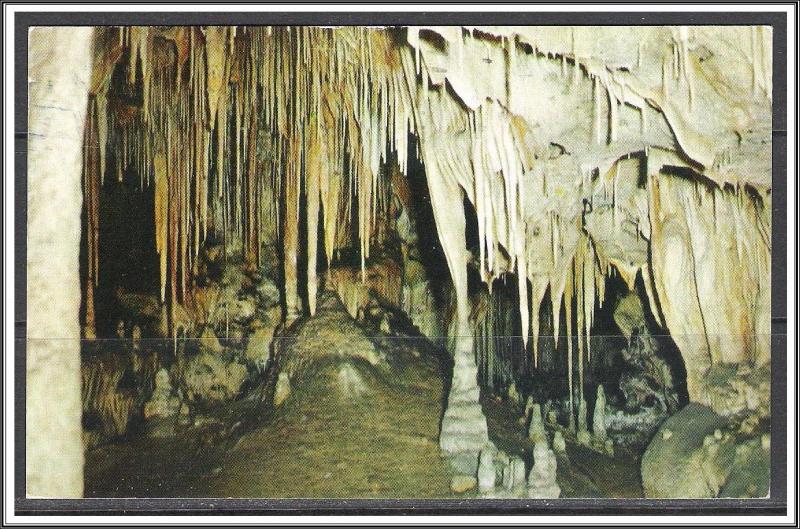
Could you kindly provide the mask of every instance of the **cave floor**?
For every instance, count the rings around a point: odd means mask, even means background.
[[[282,353],[293,370],[291,395],[274,411],[254,392],[231,404],[219,407],[192,427],[162,428],[170,433],[157,435],[158,424],[119,441],[86,451],[85,494],[89,497],[343,498],[445,498],[474,496],[477,491],[457,496],[448,489],[452,474],[446,460],[441,457],[437,442],[447,375],[435,346],[420,338],[390,336],[355,323],[338,303],[322,304],[316,316],[298,321],[290,331],[294,338]],[[611,458],[574,444],[568,437],[567,457],[559,456],[558,479],[565,497],[641,497],[638,461],[628,453]],[[530,468],[532,449],[515,409],[489,396],[483,402],[493,442],[508,453],[522,456]]]

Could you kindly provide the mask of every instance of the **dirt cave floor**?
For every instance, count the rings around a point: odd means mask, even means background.
[[[279,345],[282,372],[290,373],[290,393],[277,409],[271,409],[272,394],[267,400],[256,389],[232,404],[219,407],[203,420],[196,418],[192,427],[175,428],[172,424],[147,427],[120,440],[86,451],[85,492],[86,497],[333,498],[447,498],[476,496],[477,490],[456,495],[448,488],[453,474],[446,459],[441,456],[437,441],[450,372],[443,352],[421,337],[388,335],[355,322],[335,298],[325,297],[315,316],[297,320]],[[558,457],[558,480],[564,497],[642,497],[638,458],[623,452],[612,458],[577,445],[567,437],[567,455]],[[532,449],[520,411],[490,396],[482,399],[491,437],[500,450],[522,456],[530,470]]]

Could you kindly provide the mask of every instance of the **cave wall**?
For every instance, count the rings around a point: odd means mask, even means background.
[[[78,318],[81,295],[79,272],[82,155],[84,142],[82,134],[87,105],[87,89],[91,73],[92,27],[34,27],[29,34],[29,73],[27,255],[26,404],[26,496],[31,497],[81,497],[83,489],[83,446],[81,436],[80,326]]]

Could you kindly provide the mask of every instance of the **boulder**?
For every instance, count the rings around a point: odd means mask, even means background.
[[[747,498],[763,498],[768,496],[770,491],[770,452],[769,433],[759,438],[752,439],[738,445],[735,450],[734,462],[729,475],[719,492],[718,497]]]
[[[714,431],[725,427],[726,420],[709,408],[696,403],[691,403],[667,420],[654,437],[643,455],[641,468],[643,489],[647,498],[707,498],[714,497],[725,477],[718,475],[717,463],[732,447],[725,443],[720,454],[720,445],[724,439],[715,439]]]

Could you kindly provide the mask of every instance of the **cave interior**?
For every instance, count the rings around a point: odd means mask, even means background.
[[[95,27],[91,78],[83,136],[80,271],[81,366],[86,496],[317,497],[762,497],[769,494],[772,37],[768,27],[390,27]]]

